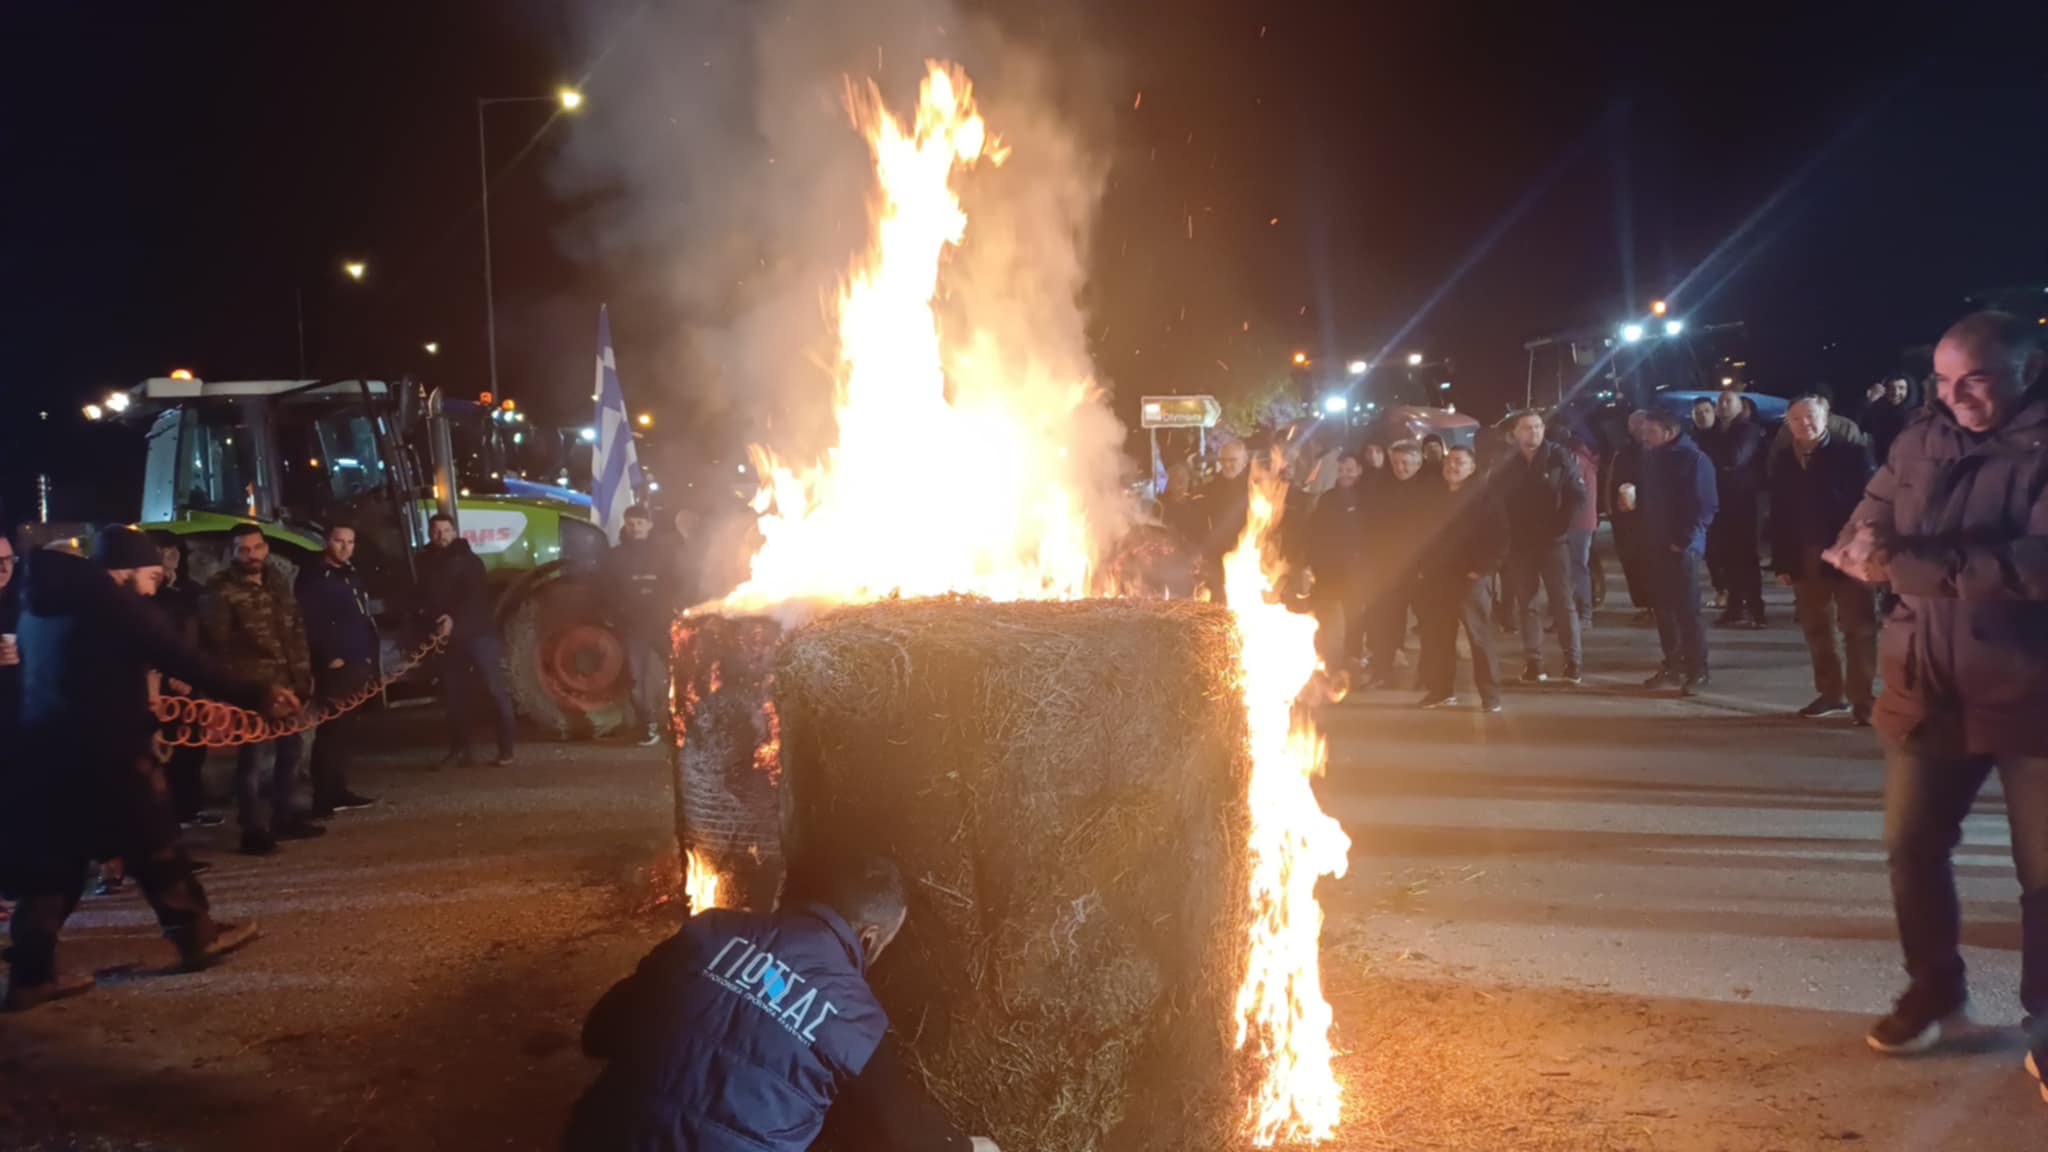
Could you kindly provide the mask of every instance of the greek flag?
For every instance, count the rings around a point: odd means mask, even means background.
[[[616,544],[626,509],[636,501],[636,493],[645,487],[645,477],[637,461],[630,419],[624,402],[609,330],[608,310],[601,305],[594,393],[596,442],[592,460],[593,519]]]

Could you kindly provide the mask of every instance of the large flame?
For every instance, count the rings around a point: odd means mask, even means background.
[[[990,137],[964,73],[933,63],[923,83],[915,120],[907,127],[884,107],[877,89],[849,90],[849,108],[870,144],[877,179],[873,247],[842,288],[838,304],[837,443],[817,466],[799,471],[756,448],[763,488],[757,507],[763,540],[746,583],[725,602],[729,611],[754,611],[799,600],[853,601],[965,591],[1004,600],[1085,595],[1091,568],[1090,538],[1067,446],[1068,430],[1094,390],[1087,381],[1046,381],[1015,369],[1031,350],[1006,349],[994,333],[942,333],[937,306],[942,263],[966,237],[967,219],[953,185],[955,173],[985,159],[999,165],[1007,154]]]
[[[983,160],[1002,162],[963,72],[932,63],[911,125],[896,120],[873,87],[848,91],[853,120],[870,144],[876,176],[873,243],[839,293],[836,445],[812,468],[794,468],[757,447],[761,544],[748,581],[722,605],[729,612],[761,612],[804,601],[838,603],[961,591],[1003,600],[1087,596],[1093,559],[1087,488],[1068,457],[1083,408],[1095,402],[1090,382],[1049,378],[1029,348],[1007,348],[998,333],[947,330],[942,320],[940,276],[948,254],[969,237],[954,177]],[[1337,1124],[1341,1093],[1332,1067],[1331,1010],[1322,996],[1317,952],[1322,919],[1313,892],[1318,875],[1343,873],[1349,840],[1317,804],[1310,782],[1323,768],[1323,741],[1295,704],[1318,668],[1312,620],[1265,601],[1264,544],[1278,520],[1281,488],[1255,485],[1244,541],[1226,563],[1226,584],[1243,640],[1243,687],[1252,738],[1250,962],[1238,1001],[1239,1046],[1254,1051],[1262,1069],[1245,1122],[1257,1144],[1328,1138]]]
[[[1322,913],[1314,895],[1318,877],[1346,872],[1350,841],[1338,823],[1322,811],[1311,784],[1324,770],[1326,747],[1300,698],[1319,670],[1315,620],[1272,600],[1266,555],[1284,505],[1285,484],[1261,472],[1252,478],[1246,529],[1237,548],[1224,561],[1225,588],[1242,640],[1242,680],[1254,760],[1250,790],[1251,958],[1238,1000],[1238,1047],[1250,1046],[1263,1060],[1264,1073],[1249,1105],[1247,1124],[1255,1144],[1264,1147],[1285,1140],[1321,1141],[1333,1135],[1341,1111],[1341,1089],[1335,1076],[1330,1035],[1334,1015],[1322,992],[1319,963]]]
[[[685,852],[685,889],[691,914],[696,914],[719,906],[720,875],[695,850]]]

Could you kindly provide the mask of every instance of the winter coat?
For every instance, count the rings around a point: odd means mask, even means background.
[[[1583,482],[1578,463],[1570,452],[1555,442],[1546,442],[1527,460],[1518,449],[1510,451],[1490,477],[1490,487],[1497,493],[1509,519],[1509,549],[1518,552],[1540,551],[1559,543],[1584,515],[1592,495]]]
[[[712,909],[688,919],[677,934],[654,949],[631,976],[606,993],[585,1022],[585,1052],[609,1063],[575,1108],[564,1148],[584,1152],[804,1152],[818,1136],[828,1109],[874,1055],[887,1027],[887,1016],[865,981],[862,947],[848,923],[827,907],[813,905],[774,914]]]
[[[495,635],[497,626],[490,592],[483,562],[471,549],[467,540],[458,538],[445,547],[433,546],[421,552],[417,561],[419,584],[419,623],[423,630],[431,632],[440,616],[448,616],[454,624],[452,639],[459,640]]]
[[[1456,492],[1441,484],[1430,495],[1430,519],[1437,525],[1418,566],[1418,578],[1431,589],[1454,591],[1466,589],[1473,574],[1483,579],[1498,569],[1507,556],[1510,529],[1504,507],[1494,492],[1475,475]]]
[[[1887,397],[1867,406],[1861,424],[1871,441],[1874,457],[1880,464],[1887,459],[1891,447],[1907,426],[1912,413],[1906,406],[1892,403]]]
[[[295,595],[281,570],[266,565],[261,583],[248,582],[230,567],[211,581],[200,611],[201,633],[210,651],[225,662],[238,678],[286,687],[305,698],[312,690],[311,663],[304,624]]]
[[[335,659],[350,667],[376,667],[380,659],[380,642],[367,594],[353,564],[335,565],[322,558],[301,571],[294,590],[302,615],[311,660],[316,670],[327,670]]]
[[[1598,531],[1599,511],[1597,496],[1599,489],[1599,463],[1596,455],[1589,447],[1581,446],[1567,448],[1577,466],[1580,482],[1588,497],[1580,507],[1580,511],[1568,529],[1572,533],[1590,535]]]
[[[1250,494],[1250,468],[1234,479],[1219,474],[1201,487],[1196,498],[1202,510],[1203,535],[1202,554],[1211,561],[1218,561],[1235,549],[1247,525]]]
[[[682,603],[676,550],[666,541],[651,537],[645,540],[623,539],[606,554],[601,564],[600,579],[605,591],[605,605],[611,619],[629,632],[637,640],[664,644],[676,612],[687,604]]]
[[[185,639],[161,611],[131,589],[118,587],[104,570],[83,557],[48,550],[31,553],[16,580],[23,585],[18,642],[22,653],[21,754],[0,798],[0,852],[18,861],[47,853],[111,855],[163,846],[176,839],[176,823],[153,809],[138,765],[149,762],[156,721],[150,711],[149,671],[189,682],[199,693],[251,708],[261,706],[267,683],[237,678],[227,664]]]
[[[1347,487],[1333,487],[1317,498],[1309,523],[1307,560],[1318,585],[1338,589],[1340,594],[1353,595],[1360,586],[1364,571],[1369,493],[1364,480]]]
[[[1398,591],[1405,596],[1424,560],[1427,545],[1438,527],[1432,518],[1436,496],[1444,489],[1441,474],[1424,469],[1405,481],[1395,478],[1390,471],[1383,483],[1375,485],[1366,506],[1366,546],[1367,594],[1373,596]]]
[[[1924,408],[1893,444],[1891,457],[1873,478],[1851,524],[1872,523],[1890,550],[1890,586],[1901,599],[1881,633],[1879,662],[1885,689],[1875,709],[1875,724],[1887,741],[1912,742],[1939,755],[2048,756],[2048,726],[2041,723],[2042,702],[2048,701],[2048,398],[2036,394],[1999,428],[1981,435],[1962,429],[1942,404]]]
[[[1866,446],[1830,437],[1815,447],[1803,467],[1794,448],[1788,447],[1774,455],[1769,470],[1771,567],[1775,573],[1803,579],[1834,571],[1819,560],[1819,553],[1834,543],[1860,501],[1872,470]]]
[[[1638,496],[1643,544],[1652,554],[1673,549],[1703,551],[1707,529],[1720,509],[1714,464],[1688,437],[1680,436],[1665,446],[1647,450],[1642,457]]]
[[[1731,423],[1721,423],[1705,436],[1700,446],[1713,462],[1719,506],[1726,513],[1747,505],[1753,511],[1755,500],[1765,486],[1766,451],[1770,436],[1754,417],[1747,416]]]

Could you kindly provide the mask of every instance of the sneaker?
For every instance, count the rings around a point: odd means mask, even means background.
[[[96,897],[106,897],[116,895],[120,892],[124,884],[125,877],[120,875],[108,875],[102,874],[95,882],[91,894]]]
[[[1483,701],[1480,706],[1480,712],[1491,714],[1498,714],[1504,712],[1502,700],[1496,699],[1488,701]]]
[[[1763,630],[1768,629],[1769,625],[1767,617],[1763,611],[1759,610],[1749,615],[1744,626],[1753,630]]]
[[[203,925],[204,935],[192,929],[182,929],[174,939],[180,951],[179,970],[187,972],[196,972],[213,966],[222,959],[259,938],[260,930],[254,921],[239,925],[222,922],[210,921]]]
[[[1698,695],[1700,691],[1711,686],[1711,676],[1705,672],[1695,675],[1689,675],[1684,678],[1680,686],[1680,692],[1682,696],[1691,697]]]
[[[1520,681],[1525,684],[1539,684],[1544,683],[1549,679],[1538,664],[1527,665],[1520,677]]]
[[[277,841],[268,834],[244,832],[240,840],[239,851],[242,855],[257,856],[266,856],[274,854],[278,848]]]
[[[89,974],[60,974],[50,980],[34,985],[18,985],[11,980],[4,1000],[0,1000],[0,1011],[11,1012],[27,1011],[46,1003],[74,997],[91,991],[95,986],[95,979]]]
[[[1892,1011],[1873,1025],[1866,1038],[1870,1047],[1881,1054],[1898,1056],[1924,1053],[1939,1044],[1945,1035],[1963,1030],[1971,1024],[1969,999],[1966,992],[1932,993],[1914,985],[1898,998]]]
[[[276,830],[274,834],[277,840],[307,840],[319,838],[327,833],[326,828],[309,820],[301,820]]]
[[[1839,716],[1849,712],[1851,708],[1845,701],[1823,697],[1818,697],[1797,712],[1797,716],[1806,719],[1818,719]]]
[[[223,817],[215,813],[202,811],[188,819],[181,821],[181,828],[188,829],[209,829],[219,827],[225,822]]]
[[[1424,710],[1435,710],[1455,705],[1457,701],[1456,695],[1431,693],[1426,695],[1418,702],[1417,707]]]
[[[1722,628],[1734,628],[1746,626],[1746,618],[1741,614],[1729,609],[1716,618],[1714,626]]]
[[[657,747],[665,741],[656,727],[650,726],[643,737],[639,742],[639,747]]]
[[[468,767],[474,764],[473,756],[466,751],[452,750],[431,767],[437,769],[456,767]]]
[[[1870,727],[1872,723],[1873,706],[1867,702],[1854,705],[1852,712],[1853,724],[1857,727]]]
[[[377,799],[350,792],[345,792],[324,808],[331,814],[370,808],[377,803]]]
[[[495,767],[507,767],[515,764],[515,757],[513,751],[501,751],[492,762]]]
[[[198,860],[188,861],[188,870],[189,874],[196,877],[212,870],[213,866],[210,861]]]
[[[1666,667],[1661,667],[1643,682],[1643,687],[1654,690],[1677,687],[1681,684],[1683,679],[1676,671]]]
[[[1570,686],[1579,686],[1583,684],[1583,678],[1581,670],[1576,667],[1568,666],[1561,676],[1554,678],[1554,682],[1560,683]]]
[[[1714,609],[1720,609],[1726,607],[1727,599],[1725,591],[1716,589],[1713,593],[1710,606]]]

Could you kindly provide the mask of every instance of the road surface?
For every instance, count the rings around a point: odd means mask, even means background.
[[[1870,1055],[1861,1032],[1898,989],[1881,844],[1879,766],[1869,731],[1787,717],[1810,696],[1801,642],[1777,603],[1778,626],[1763,633],[1715,633],[1715,692],[1702,699],[1653,698],[1633,687],[1654,663],[1654,635],[1607,611],[1590,639],[1587,687],[1511,690],[1504,716],[1412,710],[1413,693],[1370,693],[1328,711],[1333,760],[1322,793],[1355,842],[1347,877],[1325,884],[1325,982],[1336,1009],[1348,1113],[1336,1150],[1667,1150],[1861,1149],[2011,1152],[2048,1147],[2048,1109],[2026,1079],[2016,1038],[2017,897],[1995,785],[1969,824],[1960,864],[1980,1014],[1997,1023],[1964,1052],[1902,1063]],[[0,1148],[163,1150],[549,1149],[592,1068],[575,1050],[575,1029],[591,1001],[674,925],[646,871],[666,850],[670,805],[661,751],[534,744],[511,769],[424,770],[434,737],[420,712],[383,717],[384,744],[359,775],[386,804],[336,819],[330,836],[258,862],[232,855],[225,832],[199,837],[218,867],[206,880],[223,915],[260,917],[267,938],[214,972],[169,978],[121,966],[160,963],[168,954],[134,894],[86,901],[68,931],[66,959],[113,975],[90,997],[0,1020]]]

